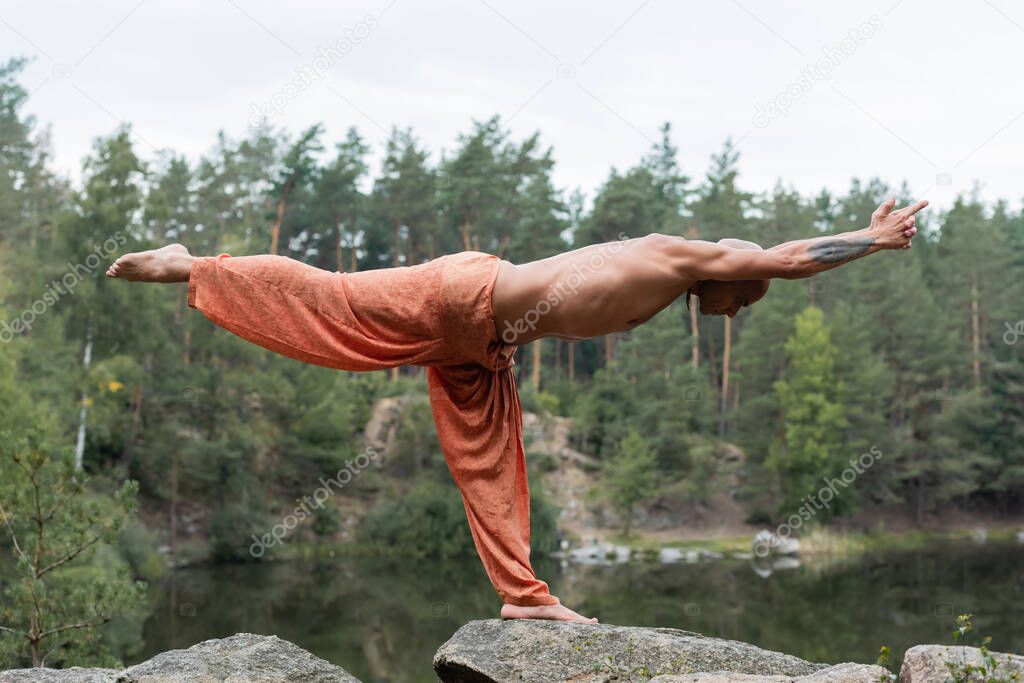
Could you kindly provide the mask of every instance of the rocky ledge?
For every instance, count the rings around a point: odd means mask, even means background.
[[[877,683],[888,671],[875,665],[851,664],[829,665],[809,662],[790,655],[762,649],[742,642],[706,637],[696,633],[673,629],[560,623],[529,620],[502,621],[487,620],[470,622],[457,631],[437,652],[434,659],[435,672],[443,683],[483,683],[572,681],[576,683],[599,683],[615,681],[650,681],[654,683],[722,683],[734,681],[746,683],[796,681],[803,683]]]
[[[552,683],[569,680],[574,683],[635,682],[664,683],[876,683],[893,679],[885,669],[872,665],[849,663],[833,665],[811,662],[741,642],[712,638],[677,629],[575,624],[524,620],[510,621],[488,620],[470,622],[457,631],[435,654],[434,669],[442,683]],[[127,669],[26,669],[0,672],[0,683],[279,683],[290,682],[315,683],[325,682],[360,683],[343,669],[277,637],[241,633],[224,639],[206,641],[185,650],[168,651]],[[938,683],[952,680],[947,662],[977,666],[984,663],[977,648],[921,645],[906,651],[899,683]],[[1024,680],[1024,657],[993,652],[999,680],[1012,680],[1015,672]]]

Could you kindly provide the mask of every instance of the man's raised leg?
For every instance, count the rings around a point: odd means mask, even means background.
[[[107,271],[107,276],[143,282],[188,282],[188,303],[216,324],[253,343],[286,356],[312,364],[350,371],[378,370],[420,362],[430,357],[436,344],[439,323],[431,317],[429,301],[412,300],[404,294],[418,284],[423,291],[429,291],[429,273],[377,271],[350,275],[322,270],[287,257],[273,255],[192,257],[182,245],[169,245],[159,249],[122,255]]]

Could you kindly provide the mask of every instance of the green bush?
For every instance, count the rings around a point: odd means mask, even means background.
[[[474,552],[461,495],[452,484],[447,485],[426,479],[416,484],[404,495],[395,500],[375,507],[364,519],[360,529],[359,539],[368,545],[402,554],[414,554],[435,558],[453,557]]]
[[[751,525],[770,525],[774,523],[772,514],[762,508],[756,508],[751,510],[744,520],[744,523]]]
[[[252,536],[262,537],[267,531],[267,525],[259,522],[264,516],[239,503],[233,503],[220,508],[212,517],[210,531],[210,546],[211,554],[216,560],[230,562],[244,562],[256,559],[250,552],[249,548],[254,543]]]
[[[313,531],[318,540],[332,536],[340,530],[341,526],[341,516],[338,510],[337,506],[328,501],[323,507],[315,512],[313,516]]]
[[[531,467],[539,473],[545,473],[554,471],[558,469],[558,462],[557,458],[549,453],[527,453],[527,460]]]
[[[580,392],[584,390],[580,382],[570,382],[567,380],[559,380],[546,383],[544,393],[548,394],[556,398],[558,402],[556,408],[552,413],[560,416],[567,416],[571,415],[575,401]]]
[[[560,399],[555,395],[546,391],[541,391],[537,393],[537,403],[544,413],[552,415],[556,415],[560,414]]]
[[[559,514],[559,508],[552,504],[540,484],[539,477],[533,477],[530,482],[531,496],[530,506],[531,528],[531,545],[532,557],[547,554],[558,550],[558,537],[557,522]]]
[[[128,563],[135,577],[151,582],[162,578],[166,572],[167,566],[165,559],[157,550],[157,542],[154,533],[146,528],[138,519],[130,519],[118,537],[117,546],[119,553]]]
[[[434,558],[454,557],[475,553],[461,496],[453,484],[424,480],[416,484],[404,495],[395,500],[376,507],[363,520],[359,533],[359,541],[372,547],[400,554],[413,554]],[[531,483],[531,547],[539,555],[554,550],[557,543],[556,537],[557,509],[548,502],[539,484],[539,479]]]
[[[523,411],[543,415],[563,415],[563,402],[561,396],[546,390],[537,391],[531,382],[525,382],[518,386],[521,407]]]
[[[525,381],[517,385],[521,409],[525,413],[531,413],[540,414],[543,409],[538,399],[538,393],[531,382]]]

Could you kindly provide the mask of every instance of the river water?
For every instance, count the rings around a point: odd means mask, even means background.
[[[978,636],[992,635],[994,650],[1024,653],[1024,544],[977,544],[967,541],[937,543],[922,549],[885,551],[849,559],[816,559],[788,569],[769,572],[748,560],[714,559],[667,564],[634,562],[604,566],[584,566],[552,559],[535,561],[535,568],[566,605],[606,623],[680,628],[718,637],[740,640],[819,662],[874,662],[880,646],[889,645],[898,660],[905,648],[918,643],[951,643],[956,614],[974,613]],[[430,666],[435,649],[468,620],[497,617],[500,604],[475,557],[441,563],[429,560],[385,561],[324,556],[318,560],[191,568],[175,571],[162,586],[151,587],[155,608],[144,627],[144,649],[126,663],[140,662],[156,653],[239,632],[276,634],[340,666],[367,683],[436,681]]]

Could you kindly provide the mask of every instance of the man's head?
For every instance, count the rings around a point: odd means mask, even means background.
[[[751,305],[762,298],[768,290],[770,280],[747,280],[733,281],[701,280],[694,284],[687,293],[687,304],[691,293],[699,298],[699,310],[703,315],[727,315],[733,318],[740,308]],[[731,238],[723,238],[718,243],[729,248],[763,250],[757,243]]]

